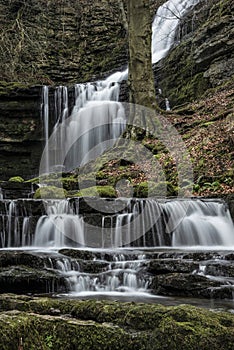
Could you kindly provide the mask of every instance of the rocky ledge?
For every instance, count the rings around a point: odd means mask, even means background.
[[[108,349],[163,350],[182,349],[186,350],[201,349],[206,350],[211,349],[226,350],[233,349],[234,337],[234,315],[221,312],[214,312],[192,306],[184,305],[173,307],[167,307],[160,305],[128,303],[121,303],[109,301],[99,301],[89,300],[85,301],[42,298],[10,295],[0,295],[0,344],[2,349],[7,350],[16,349],[20,342],[23,349],[70,349],[103,350]]]
[[[213,251],[206,252],[166,249],[138,250],[113,251],[107,250],[97,251],[70,249],[63,249],[58,252],[53,251],[43,252],[38,251],[6,250],[0,251],[0,293],[35,294],[66,293],[78,291],[85,291],[85,284],[88,291],[105,290],[107,284],[114,277],[118,281],[120,289],[124,290],[127,276],[131,270],[135,270],[133,274],[136,281],[145,281],[146,291],[152,295],[176,297],[219,299],[232,299],[234,290],[234,269],[233,265],[234,253],[226,251],[221,252]]]

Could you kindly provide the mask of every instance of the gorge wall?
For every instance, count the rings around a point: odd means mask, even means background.
[[[0,0],[0,7],[2,30],[1,35],[0,70],[0,179],[7,179],[11,176],[20,175],[27,178],[37,175],[39,162],[43,146],[43,139],[41,115],[41,95],[42,85],[71,85],[75,83],[89,81],[103,77],[127,65],[127,39],[122,1],[107,0],[97,1],[82,0],[78,1],[72,0],[14,0],[8,1]],[[233,30],[233,24],[231,16],[233,5],[231,0],[213,1],[207,0],[198,5],[196,11],[182,23],[178,36],[180,44],[173,49],[168,57],[154,67],[156,78],[156,85],[162,89],[164,96],[169,98],[172,106],[180,104],[200,97],[208,88],[220,86],[231,79],[233,75],[233,41],[231,37]],[[152,15],[163,1],[151,0]]]
[[[201,97],[207,89],[216,88],[233,80],[234,70],[234,44],[233,35],[234,31],[233,20],[234,3],[230,0],[214,1],[202,1],[196,6],[194,11],[186,19],[182,21],[178,35],[178,41],[179,45],[175,47],[167,57],[154,66],[155,77],[157,86],[166,94],[170,101],[172,106],[175,106]]]

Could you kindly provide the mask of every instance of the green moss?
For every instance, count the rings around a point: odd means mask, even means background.
[[[77,176],[70,176],[66,177],[63,177],[61,180],[62,184],[64,189],[68,191],[75,190],[78,188],[78,180]]]
[[[46,186],[37,189],[34,195],[34,199],[46,199],[44,198],[53,199],[61,199],[68,196],[66,195],[68,195],[66,190],[62,188],[60,188],[53,186]]]
[[[37,177],[30,179],[24,182],[29,183],[35,183],[35,184],[39,183],[39,178]]]
[[[154,196],[157,197],[162,197],[169,196],[169,197],[177,195],[177,190],[175,186],[170,182],[166,181],[163,181],[156,183],[149,181],[144,181],[146,182],[142,182],[135,186],[134,191],[134,196],[140,198],[145,198]]]
[[[74,194],[73,193],[73,197],[88,197],[99,196],[103,198],[116,198],[116,190],[111,186],[94,186],[86,188],[85,188],[78,192]]]
[[[3,295],[0,298],[1,302],[0,327],[0,345],[3,350],[17,349],[19,338],[23,337],[24,349],[49,349],[52,345],[52,349],[113,350],[117,349],[156,350],[176,350],[180,349],[187,350],[229,350],[233,349],[234,335],[234,315],[221,312],[217,313],[189,305],[165,306],[155,304],[131,303],[123,303],[110,301],[82,300],[63,300],[44,298],[35,298],[23,296]],[[57,316],[52,315],[57,310]]]
[[[1,96],[6,95],[6,96],[18,89],[24,89],[28,87],[28,85],[24,83],[20,82],[12,82],[0,81],[0,94]]]
[[[24,179],[23,178],[19,176],[15,176],[15,177],[8,178],[10,179],[7,181],[12,182],[24,182]]]
[[[170,99],[177,102],[175,103],[178,105],[182,104],[185,102],[192,101],[192,100],[200,98],[209,87],[210,87],[207,79],[203,77],[203,73],[199,73],[194,76],[193,77],[183,81],[180,88],[172,89],[171,88],[170,95]]]

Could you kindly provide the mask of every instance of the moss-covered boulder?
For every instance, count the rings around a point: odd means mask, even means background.
[[[159,182],[145,181],[136,185],[134,189],[134,196],[139,198],[156,197],[169,197],[176,196],[178,192],[176,188],[171,182],[165,181]]]
[[[24,179],[20,176],[17,176],[9,178],[8,182],[9,181],[10,182],[21,182],[19,183],[24,182]]]
[[[222,312],[215,312],[187,305],[173,306],[167,307],[155,304],[120,303],[116,302],[88,300],[90,301],[37,298],[9,295],[1,295],[0,300],[0,345],[3,350],[11,350],[17,348],[21,337],[24,348],[31,349],[74,349],[101,350],[105,349],[148,350],[176,350],[180,349],[189,350],[207,350],[211,348],[215,350],[233,350],[234,336],[234,315]]]
[[[73,194],[73,197],[94,197],[111,198],[116,198],[117,196],[117,194],[115,188],[112,186],[94,186],[86,188],[85,188],[76,193]]]
[[[67,196],[67,192],[65,189],[54,186],[44,186],[46,187],[41,187],[37,189],[34,195],[34,199],[62,199],[66,197]]]

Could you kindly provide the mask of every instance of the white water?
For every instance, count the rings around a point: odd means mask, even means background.
[[[119,213],[114,213],[100,216],[100,223],[87,221],[79,211],[79,200],[44,200],[45,210],[39,218],[34,213],[38,214],[38,207],[40,210],[41,201],[35,201],[35,208],[31,207],[31,200],[2,200],[0,215],[0,238],[1,248],[7,248],[30,246],[36,248],[46,248],[77,247],[115,249],[122,247],[187,247],[205,247],[209,249],[216,247],[228,248],[234,246],[234,226],[227,206],[223,201],[199,200],[177,200],[159,201],[152,199],[138,199],[132,202],[126,199],[125,210]],[[112,200],[110,204],[113,208],[119,205],[117,200]],[[38,221],[35,229],[35,220]]]
[[[65,257],[57,260],[56,264],[56,268],[66,276],[69,290],[74,294],[83,295],[92,293],[101,294],[111,293],[115,292],[120,293],[146,293],[148,286],[149,278],[144,278],[141,270],[146,262],[143,255],[139,255],[138,260],[127,260],[123,254],[113,254],[110,262],[105,260],[97,259],[96,264],[104,264],[96,273],[88,273],[83,271],[83,267],[78,264],[72,265],[69,259]],[[91,261],[95,266],[95,260]]]
[[[173,247],[188,246],[205,246],[209,247],[216,246],[222,246],[226,247],[234,246],[234,228],[229,211],[223,203],[205,202],[196,201],[190,203],[185,215],[183,216],[178,224],[173,231],[172,245]],[[169,204],[168,213],[178,212],[178,205],[184,205],[181,203],[171,202]],[[179,215],[176,220],[180,217]]]
[[[173,46],[175,42],[176,32],[179,26],[181,19],[187,15],[200,0],[170,0],[160,6],[155,16],[152,27],[153,34],[152,35],[152,63],[156,63],[167,55],[169,51]]]
[[[49,200],[45,203],[47,214],[40,217],[34,231],[35,215],[30,205],[30,200],[18,201],[2,200],[0,216],[0,239],[1,247],[11,248],[18,247],[25,249],[43,250],[51,253],[63,247],[78,248],[84,248],[92,254],[89,261],[83,260],[79,263],[73,259],[66,257],[59,257],[53,262],[54,257],[48,267],[59,271],[66,279],[68,288],[74,295],[101,294],[124,293],[128,295],[135,293],[147,293],[150,280],[144,273],[144,268],[147,264],[147,257],[145,253],[148,249],[163,248],[174,248],[206,250],[221,249],[234,249],[234,229],[230,214],[225,203],[221,201],[181,200],[174,200],[163,202],[150,199],[148,200],[137,200],[133,202],[126,200],[126,212],[103,216],[101,227],[96,226],[94,232],[97,237],[100,232],[100,247],[105,249],[90,249],[87,243],[89,239],[89,226],[86,226],[85,218],[79,213],[80,201],[58,200]],[[165,247],[165,243],[171,235],[171,244]],[[109,230],[104,226],[109,223]],[[110,237],[106,237],[108,230]],[[139,237],[142,232],[147,233]],[[89,268],[91,262],[93,268]],[[202,273],[202,267],[198,272]],[[32,203],[41,203],[36,201]]]
[[[85,246],[84,235],[84,231],[83,222],[82,218],[74,213],[67,200],[59,201],[50,202],[47,206],[47,215],[44,215],[39,218],[35,231],[35,235],[33,243],[33,247],[40,247],[55,248],[67,246]]]

